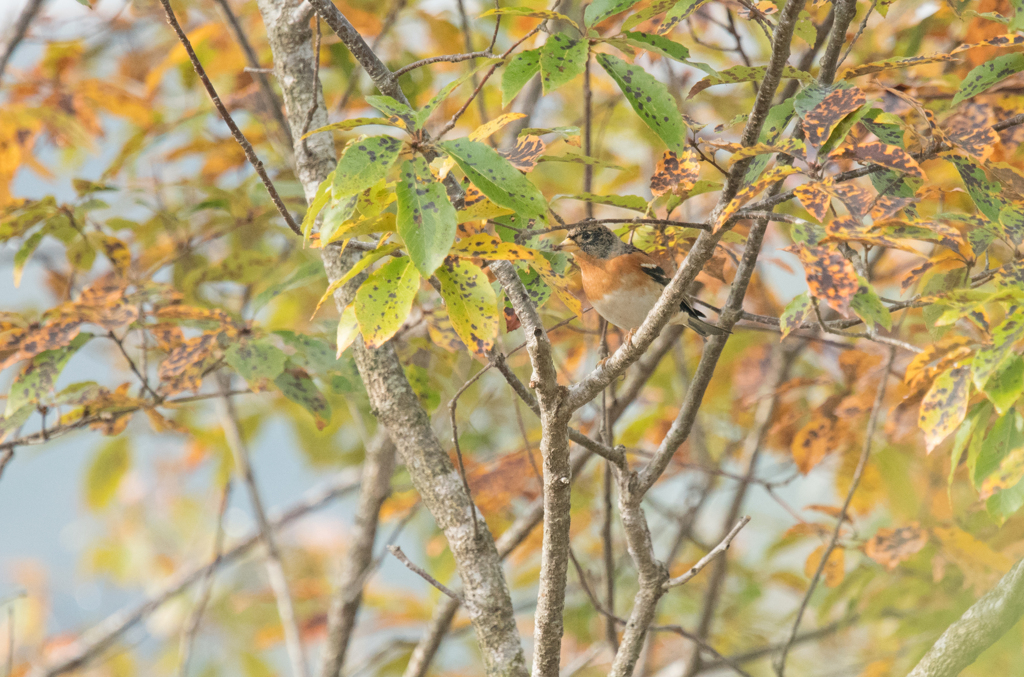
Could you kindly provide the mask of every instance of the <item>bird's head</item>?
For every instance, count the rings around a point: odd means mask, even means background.
[[[609,259],[629,251],[629,246],[624,243],[609,229],[601,225],[590,224],[572,228],[559,246],[559,250],[572,253],[581,252],[595,259]]]

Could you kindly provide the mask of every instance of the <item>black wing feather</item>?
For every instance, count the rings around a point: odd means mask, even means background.
[[[653,263],[643,263],[640,267],[642,271],[663,287],[668,285],[671,280],[663,268]],[[692,307],[684,297],[680,304],[680,309],[692,317],[701,318],[705,317],[704,313]]]

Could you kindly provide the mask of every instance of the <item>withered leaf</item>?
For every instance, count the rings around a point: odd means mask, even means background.
[[[830,194],[818,183],[801,184],[793,189],[793,193],[804,207],[814,218],[820,222],[824,221],[830,206]]]
[[[804,116],[804,127],[807,145],[814,152],[808,152],[808,159],[813,160],[816,156],[817,152],[828,139],[836,125],[847,115],[857,110],[867,102],[863,91],[855,87],[834,89],[817,105]]]
[[[835,249],[822,247],[805,247],[798,248],[798,255],[804,267],[807,282],[812,295],[824,301],[835,310],[845,316],[848,312],[850,303],[859,288],[857,275],[851,263]]]
[[[869,540],[865,546],[865,554],[874,561],[893,571],[900,563],[908,559],[924,548],[928,541],[928,535],[916,521],[905,526],[896,528],[884,528],[879,530],[874,537]]]
[[[959,426],[966,415],[969,396],[971,370],[970,366],[959,366],[948,370],[938,376],[922,400],[919,413],[919,426],[924,432],[927,452],[929,453]]]
[[[530,135],[526,135],[518,138],[515,145],[512,149],[505,151],[499,151],[499,154],[503,156],[516,168],[524,172],[529,172],[536,166],[538,159],[543,153],[545,149],[545,145],[543,141],[539,136]]]
[[[919,178],[925,179],[926,177],[922,169],[909,153],[897,146],[889,145],[879,142],[861,143],[854,147],[853,151],[856,158],[862,161],[878,165]]]
[[[671,150],[666,150],[657,165],[650,184],[652,194],[657,197],[671,191],[677,194],[685,193],[694,187],[700,170],[699,160],[693,149],[688,149],[680,155]]]

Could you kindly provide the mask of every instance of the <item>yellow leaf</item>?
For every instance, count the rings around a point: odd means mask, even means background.
[[[823,570],[824,583],[829,587],[836,587],[843,581],[845,574],[845,561],[844,550],[838,546],[833,549]],[[805,562],[805,573],[809,578],[813,577],[819,566],[827,546],[823,543],[813,551]]]
[[[85,496],[87,505],[94,510],[99,510],[107,506],[114,497],[122,479],[131,465],[131,457],[128,437],[116,437],[99,449],[92,461],[86,475]]]

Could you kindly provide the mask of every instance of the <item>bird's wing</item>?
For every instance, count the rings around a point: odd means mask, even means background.
[[[646,254],[639,267],[644,273],[663,287],[667,286],[671,279],[666,273],[664,269]],[[701,318],[705,317],[704,313],[692,307],[686,298],[684,297],[680,304],[680,309],[692,317]]]

